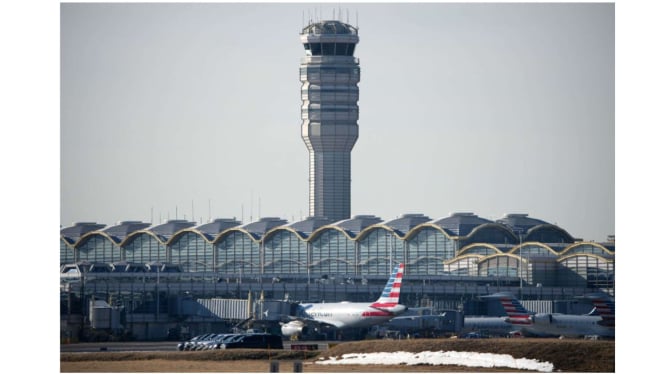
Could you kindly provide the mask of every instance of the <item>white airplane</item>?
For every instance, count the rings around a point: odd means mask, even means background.
[[[379,299],[372,303],[343,302],[331,303],[320,303],[300,304],[294,320],[282,325],[281,330],[283,335],[288,336],[306,334],[310,327],[327,328],[333,327],[339,329],[366,327],[383,323],[406,311],[407,307],[399,303],[399,298],[404,268],[404,264],[399,264],[394,269]]]
[[[586,336],[609,337],[614,338],[615,316],[614,301],[603,295],[594,294],[582,297],[591,300],[595,308],[587,315],[576,315],[553,313],[535,313],[527,311],[517,299],[511,293],[497,293],[483,297],[498,299],[507,314],[506,320],[525,334],[533,336],[580,337]]]

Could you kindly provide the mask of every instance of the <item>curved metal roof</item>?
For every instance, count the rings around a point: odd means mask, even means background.
[[[342,229],[354,237],[358,235],[362,230],[372,225],[380,223],[382,220],[378,217],[371,215],[357,215],[349,219],[340,221],[332,224]]]
[[[102,230],[104,232],[108,235],[113,238],[115,242],[120,242],[132,233],[146,228],[150,226],[150,224],[139,221],[122,221],[116,225],[108,227]]]
[[[433,224],[438,226],[455,236],[465,236],[472,232],[477,227],[484,224],[493,223],[492,221],[479,217],[473,213],[465,212],[453,213],[451,216],[432,222]]]
[[[211,238],[217,235],[223,231],[233,227],[240,226],[241,222],[235,219],[225,218],[218,218],[211,222],[200,225],[194,228],[205,235],[209,238]]]
[[[103,224],[98,224],[94,222],[78,222],[73,224],[73,226],[64,228],[60,231],[60,235],[71,240],[69,241],[75,242],[79,238],[89,232],[99,230],[107,226]]]
[[[176,233],[181,230],[195,226],[196,224],[195,222],[191,222],[184,220],[170,220],[165,223],[158,225],[153,226],[145,229],[157,235],[168,239]]]
[[[262,237],[265,233],[272,229],[276,227],[285,225],[287,222],[286,220],[276,217],[264,217],[258,221],[247,224],[240,227],[240,228],[254,236],[258,238]]]
[[[418,225],[427,222],[432,219],[422,214],[403,214],[402,216],[393,220],[388,221],[384,222],[384,225],[390,227],[398,236],[403,237],[413,228]]]
[[[335,20],[325,20],[310,24],[302,29],[302,34],[325,34],[346,35],[350,34],[353,35],[357,35],[357,28],[345,23]]]
[[[325,217],[307,217],[305,220],[289,224],[288,227],[290,228],[305,238],[310,235],[319,228],[323,226],[331,224],[333,221]]]
[[[547,224],[549,225],[549,223],[541,220],[528,217],[528,214],[510,213],[499,219],[495,222],[503,224],[507,226],[514,232],[518,234],[522,233],[524,235],[530,229],[536,226]]]

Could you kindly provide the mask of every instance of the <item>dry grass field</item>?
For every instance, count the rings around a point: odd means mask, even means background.
[[[415,340],[380,340],[342,343],[320,352],[249,350],[209,351],[197,352],[143,352],[131,353],[115,352],[93,353],[61,353],[61,372],[234,372],[238,373],[253,372],[270,372],[270,361],[278,361],[280,372],[293,372],[293,362],[298,361],[302,362],[303,372],[502,372],[515,372],[515,369],[488,369],[453,366],[441,366],[421,365],[417,366],[345,365],[318,365],[313,363],[320,358],[337,357],[347,353],[391,352],[404,351],[411,352],[434,351],[464,351],[508,354],[516,358],[525,358],[551,362],[554,366],[554,371],[569,372],[615,372],[615,341],[598,341],[543,339],[419,339]]]

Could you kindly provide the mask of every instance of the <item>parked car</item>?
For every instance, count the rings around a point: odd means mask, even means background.
[[[194,337],[186,341],[182,342],[180,342],[177,346],[177,350],[181,351],[192,350],[199,341],[202,341],[215,334],[209,333],[205,334],[202,334]]]
[[[204,343],[202,349],[200,350],[206,350],[219,349],[221,344],[230,337],[236,336],[239,334],[228,333],[224,333],[222,334],[218,334],[213,337]]]
[[[213,333],[212,333],[199,340],[195,342],[193,346],[190,350],[196,350],[194,351],[204,350],[208,349],[209,345],[221,334]]]
[[[245,348],[274,349],[283,349],[282,337],[277,335],[262,333],[254,333],[250,334],[245,334],[238,337],[222,343],[220,347],[222,349]]]
[[[244,337],[247,334],[229,334],[223,338],[217,342],[217,343],[214,347],[214,349],[225,349],[225,344],[229,343],[234,342]]]

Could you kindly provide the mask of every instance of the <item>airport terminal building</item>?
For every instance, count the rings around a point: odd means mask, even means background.
[[[290,313],[288,302],[309,301],[364,301],[377,299],[394,264],[405,263],[401,302],[410,307],[428,306],[438,310],[455,310],[474,315],[488,313],[476,302],[480,296],[499,291],[510,291],[523,300],[537,300],[543,311],[568,312],[555,309],[583,294],[602,292],[614,297],[614,240],[600,243],[577,240],[560,227],[522,214],[509,214],[495,222],[470,213],[455,213],[437,220],[420,214],[407,214],[386,222],[372,215],[358,216],[336,222],[314,217],[292,223],[270,216],[245,225],[233,219],[220,219],[201,225],[183,220],[173,220],[157,225],[133,221],[110,226],[93,223],[77,223],[61,230],[60,251],[61,273],[61,315],[71,336],[92,320],[93,301],[105,301],[110,308],[122,308],[134,336],[163,339],[166,326],[213,326],[217,323],[238,322],[249,316],[257,316],[251,299],[287,301],[277,308],[284,314]],[[228,303],[234,300],[236,306],[231,316]],[[116,323],[125,330],[128,324]]]
[[[215,274],[224,279],[292,279],[309,284],[321,279],[360,280],[364,277],[385,277],[397,263],[405,263],[405,279],[422,279],[427,281],[453,279],[462,281],[475,280],[492,285],[513,285],[519,283],[524,287],[596,288],[614,294],[614,241],[599,243],[576,240],[561,227],[521,214],[509,214],[495,222],[470,213],[455,213],[445,218],[433,219],[421,214],[410,214],[388,221],[367,214],[332,223],[324,218],[311,217],[299,222],[291,223],[279,218],[268,217],[246,224],[230,219],[220,219],[201,225],[183,220],[173,220],[157,225],[131,221],[109,226],[93,223],[77,223],[61,230],[60,253],[61,265],[80,263],[108,264],[110,270],[120,264],[170,264],[182,274]]]
[[[392,268],[399,263],[405,263],[400,301],[409,307],[428,306],[436,309],[462,311],[467,314],[487,314],[473,302],[480,296],[499,291],[511,291],[522,300],[542,301],[539,306],[553,311],[556,304],[593,291],[614,296],[614,238],[602,244],[573,238],[564,228],[523,214],[510,214],[493,221],[468,212],[454,213],[439,219],[417,213],[387,220],[371,215],[350,216],[351,151],[358,137],[359,60],[353,55],[359,40],[356,27],[337,21],[318,21],[304,27],[299,37],[306,53],[300,63],[301,99],[301,136],[309,152],[309,218],[295,223],[271,216],[247,223],[224,217],[202,224],[177,219],[157,224],[129,220],[112,225],[89,222],[74,223],[60,231],[61,311],[63,339],[76,338],[85,329],[119,330],[141,339],[164,339],[165,331],[175,328],[203,331],[219,324],[240,322],[248,318],[267,318],[266,303],[279,300],[274,315],[290,313],[289,301],[373,301],[379,296]]]

